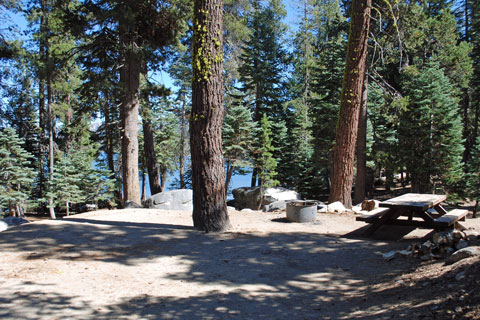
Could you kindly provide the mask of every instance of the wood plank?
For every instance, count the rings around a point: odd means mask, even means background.
[[[455,209],[448,212],[444,215],[434,220],[434,225],[436,226],[443,227],[447,227],[453,225],[458,221],[463,219],[467,216],[468,212],[468,210],[459,209]]]
[[[357,216],[356,219],[358,221],[364,221],[369,223],[379,218],[389,211],[391,210],[388,208],[378,208],[370,211],[361,211],[359,212],[360,216]]]
[[[427,209],[435,206],[446,200],[447,196],[445,195],[423,194],[407,193],[407,194],[384,201],[380,203],[380,207],[401,208],[414,210],[419,211],[424,211]]]

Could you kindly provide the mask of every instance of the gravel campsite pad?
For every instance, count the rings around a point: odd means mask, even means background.
[[[192,229],[191,212],[144,209],[127,209],[86,213],[59,220],[43,220],[15,227],[0,233],[0,318],[5,319],[338,319],[421,319],[480,318],[478,290],[480,282],[479,257],[467,258],[449,266],[444,259],[425,261],[410,257],[398,257],[387,261],[382,254],[395,250],[404,250],[410,245],[431,238],[431,230],[409,230],[384,226],[371,239],[361,235],[366,226],[350,214],[320,214],[317,223],[286,223],[285,213],[241,212],[230,210],[231,230],[221,234],[206,234]],[[468,219],[463,224],[471,234],[480,231],[480,219]]]

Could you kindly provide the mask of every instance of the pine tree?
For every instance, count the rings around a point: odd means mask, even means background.
[[[116,186],[116,182],[113,174],[109,169],[105,167],[104,163],[98,159],[99,147],[94,143],[90,142],[77,146],[77,148],[70,153],[69,156],[74,167],[80,175],[79,188],[82,192],[82,196],[87,203],[94,203],[98,206],[99,202],[108,200],[111,201],[114,199],[114,193]]]
[[[84,201],[86,197],[85,196],[80,188],[82,181],[82,175],[74,165],[72,159],[67,155],[62,155],[57,163],[56,169],[54,173],[54,178],[49,187],[48,197],[54,199],[53,204],[57,206],[64,206],[66,211],[66,215],[70,216],[70,205],[80,203]]]
[[[223,18],[223,0],[194,0],[194,17],[193,26],[194,30],[192,67],[193,71],[192,90],[192,111],[190,121],[190,144],[192,160],[193,210],[193,220],[195,228],[208,232],[222,232],[229,228],[230,224],[226,206],[225,173],[223,162],[222,141],[223,103],[223,36],[222,32]]]
[[[162,98],[163,102],[158,102],[152,111],[153,115],[153,119],[152,123],[155,133],[155,151],[159,167],[162,193],[167,181],[168,175],[178,169],[179,160],[178,162],[181,151],[181,129],[179,125],[179,117],[173,111],[172,107],[174,103],[168,99]]]
[[[353,0],[352,7],[352,18],[350,24],[350,28],[349,37],[340,108],[336,129],[336,134],[334,150],[334,157],[332,179],[332,187],[330,191],[329,199],[331,202],[338,201],[342,202],[347,208],[352,206],[351,194],[353,182],[353,170],[356,138],[358,122],[358,115],[363,94],[364,75],[366,70],[367,45],[371,7],[371,0]]]
[[[311,109],[309,113],[312,123],[313,144],[314,148],[312,158],[312,192],[317,196],[322,192],[328,191],[333,162],[333,145],[335,137],[335,130],[340,101],[342,83],[345,64],[346,48],[346,30],[345,19],[342,15],[338,1],[328,1],[314,8],[316,32],[317,40],[314,44],[315,63],[311,72],[311,89],[312,93],[310,99]]]
[[[266,114],[264,114],[261,121],[261,126],[259,134],[256,143],[256,149],[255,151],[258,155],[258,167],[259,183],[260,187],[265,188],[272,187],[278,185],[279,181],[275,179],[277,175],[276,169],[277,167],[277,163],[274,157],[273,136],[270,122]]]
[[[250,39],[246,42],[243,53],[240,57],[241,64],[238,71],[240,75],[241,89],[245,96],[244,100],[248,102],[248,106],[252,109],[253,120],[259,124],[264,114],[267,114],[272,123],[278,124],[273,133],[275,142],[281,142],[280,135],[284,129],[280,122],[285,121],[284,103],[285,91],[285,75],[287,56],[283,44],[283,37],[286,32],[286,27],[281,21],[286,14],[283,4],[278,0],[270,0],[264,4],[257,0],[252,0],[253,12],[247,16],[247,24],[251,34]],[[256,186],[257,180],[256,164],[252,176],[252,186]],[[278,144],[275,153],[275,158],[281,159],[281,148]],[[256,155],[253,155],[255,163]]]
[[[398,134],[400,147],[402,151],[402,159],[411,177],[412,191],[422,193],[435,192],[439,189],[443,191],[451,186],[461,178],[462,168],[461,160],[463,150],[461,134],[461,122],[458,110],[458,101],[455,97],[454,89],[437,62],[429,62],[425,69],[418,71],[413,67],[406,69],[404,86],[409,95],[409,103],[401,115]]]
[[[252,115],[248,108],[241,104],[237,104],[229,108],[225,115],[223,129],[223,145],[224,157],[226,164],[226,176],[225,187],[227,191],[232,175],[236,172],[242,174],[246,173],[245,172],[244,168],[251,166],[250,160],[252,148],[251,148],[254,138],[253,134],[255,131],[255,124],[252,120]]]
[[[35,175],[34,170],[30,167],[32,155],[27,152],[23,147],[24,143],[12,128],[5,128],[0,131],[0,207],[2,210],[7,208],[12,216],[16,211],[16,215],[23,216],[23,208],[27,203],[30,198],[31,187],[33,183]]]

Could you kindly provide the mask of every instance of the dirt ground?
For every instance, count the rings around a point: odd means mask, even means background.
[[[381,255],[392,250],[406,249],[409,244],[425,241],[433,234],[428,230],[382,227],[372,239],[361,235],[366,225],[350,214],[320,214],[317,223],[302,224],[285,222],[285,213],[242,212],[229,211],[233,229],[223,234],[206,234],[192,229],[191,212],[139,209],[88,212],[57,221],[43,220],[12,228],[0,234],[0,318],[5,319],[385,319],[480,319],[480,258],[469,258],[448,266],[443,259],[430,261],[401,257],[386,262]],[[467,233],[480,232],[480,219],[466,219]]]

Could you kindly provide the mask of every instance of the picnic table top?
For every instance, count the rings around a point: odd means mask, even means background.
[[[446,195],[430,194],[425,194],[409,193],[393,198],[379,203],[381,207],[399,208],[403,208],[417,210],[426,210],[435,206],[446,200],[447,196]]]

